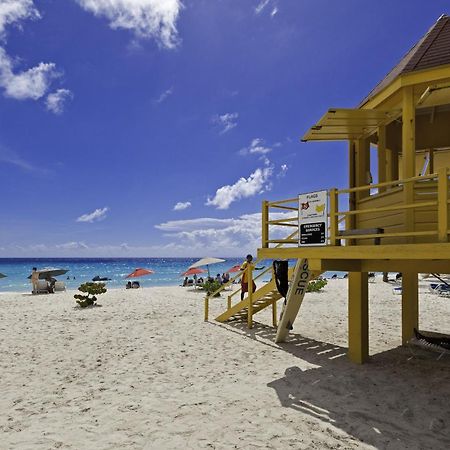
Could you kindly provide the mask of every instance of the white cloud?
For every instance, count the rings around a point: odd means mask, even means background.
[[[84,250],[90,248],[84,242],[80,242],[72,241],[65,243],[61,244],[57,244],[56,243],[55,248],[65,250]]]
[[[4,96],[20,100],[24,100],[28,99],[37,100],[44,96],[48,91],[53,80],[60,75],[56,69],[55,63],[41,63],[34,67],[25,71],[17,73],[13,73],[13,63],[11,58],[6,53],[4,49],[0,47],[0,85],[4,90]]]
[[[177,211],[184,210],[190,207],[191,206],[191,202],[187,201],[188,202],[180,202],[176,203],[174,207],[173,208],[174,211]]]
[[[264,155],[271,152],[272,148],[265,145],[263,140],[259,138],[254,138],[251,142],[249,146],[242,149],[238,152],[242,155],[253,154]]]
[[[218,125],[221,129],[220,134],[222,134],[226,133],[237,126],[237,120],[239,116],[240,115],[237,112],[233,113],[226,113],[222,115],[217,115],[213,116],[212,121],[214,124]]]
[[[32,0],[1,0],[0,5],[0,38],[4,38],[6,27],[11,24],[16,23],[23,20],[30,19],[39,19],[40,17],[39,13],[35,7]]]
[[[22,169],[23,170],[29,172],[35,172],[43,174],[48,173],[48,169],[35,166],[21,157],[15,152],[12,151],[1,145],[0,146],[0,163],[4,163],[11,164]]]
[[[232,185],[226,185],[219,188],[213,198],[208,198],[206,204],[208,206],[214,206],[218,209],[228,209],[231,204],[232,203],[243,198],[247,198],[263,192],[270,189],[269,181],[273,171],[273,167],[269,166],[264,168],[258,168],[247,178],[242,177],[237,182]]]
[[[179,252],[186,255],[203,254],[212,254],[229,256],[236,255],[244,255],[249,252],[254,252],[256,248],[261,247],[261,213],[254,213],[240,216],[220,219],[206,217],[188,220],[170,221],[159,224],[154,227],[164,232],[166,237],[176,241],[170,244],[177,246]],[[271,237],[275,239],[285,237],[292,233],[292,228],[280,227],[271,227]],[[279,219],[295,216],[291,213],[271,213],[271,219]]]
[[[285,176],[289,168],[290,167],[286,164],[282,164],[280,167],[279,171],[277,175],[278,178],[281,178]]]
[[[165,101],[169,96],[173,94],[173,87],[172,87],[161,93],[159,97],[155,100],[155,103],[159,104]]]
[[[91,213],[84,214],[76,219],[77,222],[85,222],[90,223],[98,221],[100,221],[106,218],[106,214],[109,210],[108,206],[103,208],[99,208],[94,211]]]
[[[274,17],[278,12],[278,7],[275,6],[272,10],[270,15],[272,16],[270,17]]]
[[[45,96],[49,90],[53,81],[60,76],[54,63],[46,63],[42,62],[35,66],[26,70],[20,71],[15,71],[15,66],[13,58],[0,45],[0,88],[3,88],[5,96],[11,98],[19,100],[38,100]],[[6,27],[13,24],[19,26],[23,20],[40,18],[39,13],[35,7],[32,0],[1,0],[0,5],[0,39],[6,40]]]
[[[55,114],[60,115],[64,110],[65,106],[67,102],[73,99],[73,95],[71,91],[67,89],[59,89],[54,92],[49,94],[46,99],[46,105],[47,109]]]
[[[270,2],[270,0],[261,0],[255,8],[255,12],[256,14],[260,14],[264,9]]]
[[[76,0],[81,7],[99,17],[105,17],[109,22],[111,29],[124,29],[132,31],[136,37],[141,39],[148,38],[155,38],[161,47],[172,48],[176,47],[178,41],[176,24],[182,7],[181,0]]]

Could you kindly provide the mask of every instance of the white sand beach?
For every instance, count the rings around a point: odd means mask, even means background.
[[[15,293],[0,294],[0,410],[1,449],[190,449],[204,448],[223,449],[450,449],[450,356],[413,348],[400,348],[400,296],[392,295],[392,286],[378,280],[370,288],[371,332],[371,362],[362,366],[353,365],[346,357],[347,322],[346,303],[347,284],[345,280],[330,280],[324,292],[307,296],[288,344],[275,345],[269,310],[257,315],[255,329],[249,330],[239,322],[226,325],[203,321],[203,294],[188,288],[174,287],[133,290],[111,290],[98,299],[102,307],[83,310],[74,308],[73,292],[37,296]],[[450,334],[450,300],[432,295],[423,286],[420,298],[421,329]],[[212,317],[226,304],[223,298],[211,301]]]

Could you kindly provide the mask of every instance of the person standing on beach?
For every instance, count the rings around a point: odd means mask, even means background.
[[[38,272],[36,267],[33,267],[32,270],[31,279],[32,287],[32,293],[36,293],[37,292],[37,288],[39,277],[39,272]]]
[[[243,271],[242,277],[241,280],[241,302],[244,298],[244,294],[249,291],[248,290],[248,275],[247,268],[250,267],[254,270],[260,270],[263,268],[257,268],[253,263],[253,256],[250,254],[248,254],[245,261],[244,262],[241,266],[240,270]],[[253,291],[254,293],[256,289],[256,285],[254,281],[252,281],[253,285]]]

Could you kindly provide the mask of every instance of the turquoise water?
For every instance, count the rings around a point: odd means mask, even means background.
[[[146,268],[151,269],[156,273],[139,279],[141,285],[145,287],[154,286],[167,286],[180,284],[184,278],[179,275],[200,258],[95,258],[79,259],[57,258],[32,258],[28,259],[16,258],[0,258],[0,272],[8,276],[0,280],[0,291],[14,291],[25,292],[31,289],[30,280],[27,279],[33,267],[41,268],[48,267],[54,267],[68,269],[67,274],[57,277],[57,279],[65,282],[68,289],[76,289],[81,283],[92,280],[94,276],[107,277],[112,280],[107,282],[109,288],[124,287],[126,283],[125,276],[137,268]],[[212,276],[226,271],[234,265],[242,263],[243,259],[229,258],[224,258],[226,262],[210,266],[210,271]]]
[[[123,288],[127,281],[124,277],[137,268],[146,268],[151,269],[156,273],[139,279],[142,287],[159,286],[172,286],[181,284],[183,280],[182,273],[199,258],[70,258],[0,258],[0,272],[8,276],[0,280],[0,292],[14,291],[21,292],[26,292],[31,290],[30,280],[27,279],[33,267],[41,268],[52,267],[68,269],[67,274],[57,277],[57,279],[65,282],[68,289],[76,289],[81,283],[92,280],[94,276],[107,277],[112,280],[106,283],[109,288]],[[235,265],[244,262],[239,258],[221,258],[227,260],[223,263],[215,264],[210,266],[211,277],[224,272]],[[344,272],[325,273],[329,277],[335,273],[342,279]],[[269,261],[264,261],[257,265],[267,267],[273,262]],[[263,282],[270,278],[269,273]]]

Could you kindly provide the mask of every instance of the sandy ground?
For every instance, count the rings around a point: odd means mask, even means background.
[[[400,296],[393,295],[391,286],[378,281],[370,285],[371,303],[371,362],[363,366],[353,365],[345,356],[347,327],[346,280],[331,280],[323,293],[307,295],[288,344],[273,344],[274,331],[270,326],[270,310],[257,315],[255,328],[249,331],[239,322],[226,325],[203,321],[203,295],[188,288],[150,288],[130,291],[113,289],[99,299],[101,307],[84,310],[74,308],[73,292],[50,295],[0,294],[0,449],[196,449],[201,448],[224,449],[450,449],[450,356],[409,347],[400,348]],[[423,289],[420,300],[421,329],[450,334],[450,300],[437,297]],[[226,302],[223,298],[212,301],[212,312],[220,313]]]

